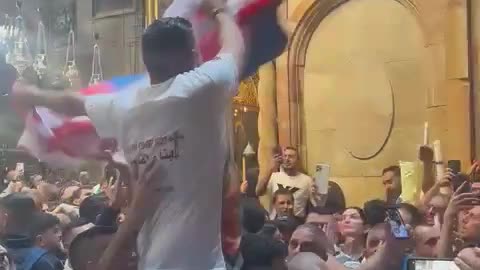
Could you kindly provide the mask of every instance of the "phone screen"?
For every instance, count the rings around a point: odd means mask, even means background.
[[[408,264],[408,266],[407,270],[460,270],[452,260],[426,259],[421,258],[423,259],[409,259]]]
[[[315,183],[317,187],[319,194],[328,194],[328,183],[330,175],[330,166],[326,164],[317,164],[316,167],[316,171],[314,177]]]
[[[397,240],[398,239],[406,239],[410,238],[409,232],[405,224],[402,219],[399,211],[398,208],[388,208],[386,212],[387,214],[387,221],[389,224],[391,228],[391,232]]]
[[[447,166],[454,174],[458,174],[461,170],[461,161],[459,160],[450,160],[447,162]]]

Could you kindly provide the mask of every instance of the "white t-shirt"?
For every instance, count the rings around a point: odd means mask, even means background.
[[[279,189],[282,188],[290,190],[293,194],[294,200],[294,215],[298,217],[305,217],[305,212],[308,200],[310,199],[310,194],[313,183],[313,179],[307,175],[300,173],[294,176],[290,176],[284,172],[280,171],[272,174],[270,180],[268,184],[268,189],[273,193]]]
[[[226,269],[221,248],[221,226],[222,182],[228,142],[226,113],[229,108],[231,98],[235,95],[238,82],[238,73],[232,54],[223,54],[191,71],[177,76],[161,84],[136,91],[121,92],[115,95],[103,95],[88,97],[86,101],[87,113],[102,138],[116,138],[128,162],[138,164],[142,171],[149,159],[156,158],[161,162],[167,174],[164,179],[159,179],[161,201],[155,215],[145,223],[138,237],[139,269],[145,270],[162,269],[177,270]]]

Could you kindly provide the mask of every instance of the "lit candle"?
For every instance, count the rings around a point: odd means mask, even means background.
[[[243,181],[246,181],[246,159],[245,155],[242,155],[242,171]]]

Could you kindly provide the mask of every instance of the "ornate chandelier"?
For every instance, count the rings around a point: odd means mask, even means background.
[[[80,80],[79,73],[78,69],[76,65],[76,53],[75,34],[72,28],[69,32],[68,36],[66,56],[66,60],[63,72],[63,74],[66,78],[68,81],[70,85],[70,87],[74,87],[76,88],[80,87]]]
[[[95,33],[95,39],[96,41],[93,47],[92,69],[92,73],[90,78],[89,85],[94,85],[98,83],[103,80],[103,73],[101,61],[101,52],[99,47],[97,43],[98,37],[97,33],[96,35]]]

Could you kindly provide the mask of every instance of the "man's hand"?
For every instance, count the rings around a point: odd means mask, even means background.
[[[246,181],[242,181],[241,185],[240,186],[240,191],[242,194],[246,194],[248,189],[248,182]]]
[[[480,269],[480,248],[476,247],[478,248],[467,248],[462,250],[454,260],[456,265],[462,270],[476,270]]]
[[[147,165],[144,171],[139,176],[138,180],[131,187],[133,190],[132,195],[133,193],[132,199],[127,214],[126,222],[132,222],[139,230],[147,218],[150,217],[157,208],[161,195],[159,186],[161,183],[161,179],[165,179],[165,172],[157,160],[153,158]]]
[[[465,182],[454,192],[448,205],[444,215],[444,220],[453,220],[457,215],[460,211],[470,209],[474,205],[480,203],[480,199],[476,193],[462,193],[462,189],[469,183]]]
[[[433,161],[434,154],[433,150],[430,146],[426,145],[422,145],[419,149],[419,160],[420,160],[425,163],[432,163]]]
[[[281,165],[283,162],[283,158],[282,154],[276,154],[273,156],[272,163],[272,171],[277,171],[279,170]]]

